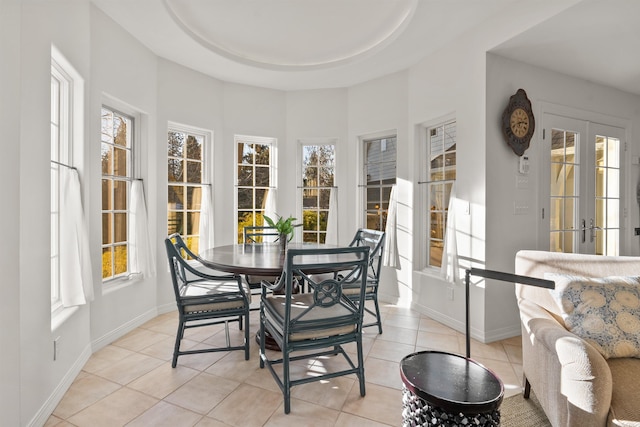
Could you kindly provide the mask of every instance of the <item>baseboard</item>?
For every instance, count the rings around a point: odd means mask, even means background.
[[[92,354],[91,346],[87,345],[59,383],[53,392],[27,425],[35,427],[44,426],[49,418],[68,390],[91,356]]]
[[[521,334],[521,327],[519,322],[518,324],[494,330],[487,331],[485,335],[485,339],[488,343],[492,342],[506,339],[522,335]]]
[[[158,307],[155,307],[129,321],[104,335],[96,340],[92,341],[91,347],[93,352],[97,351],[118,339],[138,327],[157,316],[159,311]]]
[[[163,314],[178,310],[175,302],[171,303],[164,304],[162,305],[157,307],[157,313],[158,315]]]

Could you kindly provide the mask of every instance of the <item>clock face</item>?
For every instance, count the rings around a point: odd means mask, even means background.
[[[512,113],[510,117],[510,126],[511,130],[516,137],[520,138],[524,137],[527,133],[529,129],[529,117],[525,110],[521,108],[516,108]]]

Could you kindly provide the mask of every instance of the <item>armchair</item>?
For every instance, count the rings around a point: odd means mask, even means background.
[[[534,391],[549,420],[554,427],[603,426],[640,426],[640,358],[630,357],[605,358],[595,346],[569,330],[563,318],[563,309],[550,291],[516,284],[516,296],[521,318],[524,383],[524,396],[529,397],[530,389]],[[640,257],[606,256],[523,250],[516,254],[515,270],[517,274],[543,278],[547,273],[594,278],[617,276],[637,277],[640,271]]]

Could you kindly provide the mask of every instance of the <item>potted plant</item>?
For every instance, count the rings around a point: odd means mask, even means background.
[[[293,238],[294,228],[293,221],[297,220],[291,216],[285,218],[279,215],[277,221],[275,221],[268,216],[264,214],[264,218],[270,227],[274,227],[277,231],[279,235],[279,241],[283,249],[286,248],[286,243]]]

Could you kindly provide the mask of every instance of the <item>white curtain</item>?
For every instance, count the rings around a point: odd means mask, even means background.
[[[273,221],[277,221],[276,204],[277,193],[275,188],[268,188],[266,196],[264,202],[264,215],[270,217]],[[274,236],[263,236],[263,242],[272,242],[278,238]],[[264,221],[264,226],[268,225],[266,221]]]
[[[451,188],[450,198],[449,199],[447,219],[441,269],[440,276],[447,281],[453,283],[459,283],[459,269],[456,232],[456,208],[455,182]]]
[[[276,205],[276,188],[271,188],[267,190],[264,205],[264,214],[275,221],[277,220]]]
[[[332,187],[330,191],[329,210],[328,214],[326,234],[325,243],[327,244],[338,245],[338,207],[337,192],[337,188]]]
[[[82,305],[94,299],[92,272],[90,260],[88,233],[82,207],[80,182],[78,173],[76,169],[62,167],[60,170],[62,186],[62,202],[60,208],[60,295],[62,304],[66,307]]]
[[[396,185],[394,185],[391,190],[385,233],[385,246],[383,254],[383,265],[386,266],[398,269],[400,268],[400,261],[397,240],[397,192]]]
[[[201,208],[199,222],[199,252],[209,249],[214,247],[214,213],[212,191],[211,185],[207,184],[203,184],[201,187]]]
[[[130,204],[130,212],[131,216],[130,223],[130,227],[131,233],[129,238],[131,251],[130,258],[131,266],[130,271],[133,273],[141,273],[146,277],[152,277],[156,275],[155,260],[150,240],[147,211],[144,194],[143,182],[140,180],[134,180],[131,185]]]

